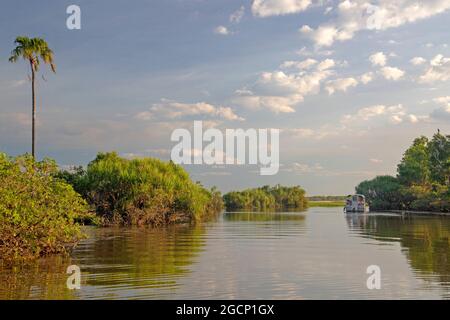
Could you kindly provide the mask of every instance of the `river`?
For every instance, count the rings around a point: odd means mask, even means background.
[[[89,237],[78,245],[70,257],[55,256],[41,259],[32,265],[0,270],[0,299],[413,299],[450,299],[450,217],[404,217],[394,214],[345,215],[340,208],[312,208],[303,213],[226,213],[215,221],[194,226],[180,225],[161,229],[141,228],[102,228],[86,227],[85,231]],[[66,270],[69,265],[78,265],[81,270],[81,290],[68,290],[66,284],[67,277]],[[381,289],[369,290],[366,283],[369,276],[366,272],[369,265],[378,265],[381,271]]]

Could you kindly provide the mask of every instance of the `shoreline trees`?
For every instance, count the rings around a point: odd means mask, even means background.
[[[371,180],[360,183],[356,188],[356,192],[362,194],[366,195],[372,209],[377,210],[408,210],[450,212],[450,135],[443,135],[438,131],[431,140],[423,136],[415,139],[412,145],[406,150],[400,163],[397,168],[397,176],[379,176]]]
[[[14,158],[0,152],[0,260],[27,260],[54,253],[63,253],[83,237],[78,224],[75,223],[75,216],[85,215],[88,211],[87,203],[73,189],[71,185],[55,177],[57,166],[55,162],[49,159],[38,162],[30,155],[19,156]]]
[[[272,187],[268,186],[240,191],[235,191],[225,194],[223,198],[225,203],[226,210],[247,210],[254,211],[277,210],[305,210],[308,206],[308,201],[305,195],[305,191],[300,186],[286,187],[279,185]]]
[[[99,153],[86,169],[79,167],[72,172],[59,171],[55,161],[47,159],[38,162],[29,154],[12,158],[0,152],[0,264],[4,261],[28,260],[55,253],[65,253],[83,237],[78,221],[93,220],[99,225],[149,225],[157,227],[175,223],[198,222],[208,220],[222,211],[223,203],[220,192],[214,188],[209,190],[191,180],[187,172],[180,165],[151,158],[129,160],[120,157],[114,153]]]

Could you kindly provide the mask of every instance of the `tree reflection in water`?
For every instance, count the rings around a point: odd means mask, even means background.
[[[348,225],[352,230],[363,236],[366,236],[381,241],[390,242],[394,241],[399,242],[407,257],[409,264],[418,276],[427,281],[432,280],[435,276],[446,292],[445,297],[450,299],[450,217],[444,217],[404,216],[385,214],[387,215],[373,214],[362,215],[354,214],[347,214],[346,217]]]
[[[86,228],[89,238],[81,243],[74,251],[70,257],[57,256],[49,258],[41,259],[30,265],[13,268],[0,268],[0,299],[42,299],[113,298],[126,298],[128,290],[133,290],[133,297],[139,296],[140,290],[143,296],[150,298],[153,291],[156,296],[161,294],[161,290],[177,290],[177,279],[189,272],[188,266],[192,264],[204,245],[204,226],[180,225],[160,229],[144,228]],[[71,263],[80,266],[82,273],[82,290],[73,291],[66,289],[66,282],[68,275],[64,272]],[[91,297],[92,285],[101,290],[103,296],[98,296],[98,290]]]

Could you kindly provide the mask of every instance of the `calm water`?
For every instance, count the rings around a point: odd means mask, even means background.
[[[264,299],[389,299],[393,298],[450,299],[450,218],[428,217],[416,217],[410,218],[386,214],[344,215],[341,208],[312,208],[308,212],[279,214],[227,213],[217,221],[198,226],[176,226],[164,229],[86,228],[90,237],[79,245],[70,258],[54,257],[41,260],[33,266],[11,270],[0,270],[0,299]],[[71,264],[80,265],[82,272],[82,289],[77,291],[66,290],[66,267]],[[373,264],[380,266],[382,273],[382,290],[368,290],[366,268]]]

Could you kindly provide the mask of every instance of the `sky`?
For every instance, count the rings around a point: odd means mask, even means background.
[[[403,153],[417,136],[432,136],[438,129],[450,134],[450,0],[253,0],[153,0],[127,1],[123,0],[31,1],[18,0],[0,5],[0,151],[13,155],[30,152],[31,94],[28,65],[23,60],[13,65],[7,61],[17,36],[44,37],[54,51],[57,73],[53,75],[48,68],[40,67],[37,86],[37,157],[53,157],[61,166],[86,165],[98,152],[115,151],[127,158],[150,156],[168,160],[174,143],[169,138],[176,128],[192,129],[194,120],[202,120],[205,126],[222,130],[229,128],[280,128],[280,171],[274,176],[261,176],[255,165],[229,166],[185,165],[192,178],[208,187],[216,186],[224,192],[269,184],[300,185],[311,195],[342,195],[352,193],[359,182],[383,174],[394,174]],[[68,30],[66,7],[74,4],[81,8],[81,30]]]

